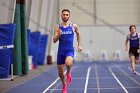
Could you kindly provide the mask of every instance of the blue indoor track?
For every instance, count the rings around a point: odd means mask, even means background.
[[[68,86],[68,93],[140,93],[140,65],[137,65],[136,70],[137,70],[137,74],[135,75],[132,73],[129,62],[77,62],[79,63],[75,63],[72,68],[72,84]],[[57,66],[56,66],[52,68],[43,73],[36,77],[19,85],[15,86],[12,88],[7,90],[5,93],[61,93],[62,85],[57,75]]]

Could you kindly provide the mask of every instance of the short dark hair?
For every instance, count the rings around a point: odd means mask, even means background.
[[[69,12],[70,15],[70,10],[68,9],[64,9],[63,8],[62,13],[65,11]]]
[[[129,28],[130,31],[133,26],[136,30],[136,26],[134,25],[130,25]]]

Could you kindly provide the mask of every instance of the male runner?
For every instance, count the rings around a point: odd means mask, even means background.
[[[67,84],[70,84],[72,80],[71,73],[72,62],[74,57],[74,49],[73,44],[74,36],[74,32],[75,32],[77,36],[78,47],[77,47],[79,52],[80,51],[83,49],[80,47],[80,35],[77,25],[70,22],[69,19],[70,15],[70,11],[67,9],[63,9],[61,13],[62,23],[58,24],[54,29],[54,31],[53,42],[56,43],[59,39],[59,43],[57,56],[58,74],[63,85],[62,92],[63,93],[67,93]],[[67,70],[66,75],[66,80],[65,82],[64,69],[64,65],[66,65]]]
[[[136,74],[136,64],[138,64],[139,58],[139,43],[140,35],[138,32],[137,34],[136,27],[135,25],[132,25],[129,27],[130,33],[129,35],[128,33],[125,44],[126,48],[126,52],[128,49],[128,40],[130,42],[129,47],[130,45],[129,52],[129,56],[131,64],[131,69],[132,67],[133,74]]]

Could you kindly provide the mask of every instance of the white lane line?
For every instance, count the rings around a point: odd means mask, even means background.
[[[124,86],[119,80],[115,74],[113,72],[110,66],[109,69],[109,70],[115,79],[123,89],[125,92],[125,93],[129,93]]]
[[[86,77],[74,77],[71,79],[86,79]]]
[[[140,73],[136,71],[136,73],[139,77],[140,75]],[[130,67],[127,68],[131,71],[132,71]]]
[[[60,79],[58,77],[50,86],[45,89],[42,93],[46,93],[55,83]]]
[[[87,90],[89,78],[91,68],[89,67],[87,71],[86,81],[84,91],[84,93],[87,93]]]
[[[42,93],[46,93],[55,83],[59,80],[59,76],[52,84],[45,89]],[[63,72],[66,73],[66,72],[67,71]]]
[[[3,93],[5,93],[10,90],[24,84],[31,80],[40,76],[44,74],[44,73],[39,73],[39,74],[27,80],[16,85],[3,91]],[[46,73],[52,69],[50,67],[45,73]]]
[[[74,77],[71,79],[86,79],[86,77]],[[114,77],[98,77],[99,78],[105,79],[110,78],[110,79]],[[97,77],[89,77],[89,79],[96,79]]]
[[[116,66],[119,70],[127,76],[127,77],[138,85],[140,86],[140,83],[139,83],[134,79],[131,77],[129,77],[129,76],[125,71],[120,68],[121,67]]]
[[[120,87],[109,87],[107,88],[101,88],[99,89],[106,90],[114,90],[123,89]],[[67,90],[83,90],[83,88],[70,88]],[[127,87],[125,88],[134,89],[139,89],[140,87]],[[48,89],[50,90],[57,91],[61,91],[63,89],[58,88],[60,89]],[[91,89],[94,90],[92,89],[97,90],[97,88],[89,88],[87,89]]]
[[[98,75],[99,77],[97,67],[95,63],[95,69],[96,79],[97,85],[98,93],[100,93],[100,87],[99,82],[99,78]]]
[[[49,86],[41,93],[45,93],[49,90],[50,90],[51,87],[56,83],[58,83],[56,82],[60,79],[58,78],[60,77],[56,78],[56,80]],[[54,89],[58,87],[58,85],[60,85],[59,83],[57,86],[56,85]],[[72,70],[76,68],[75,65]],[[65,75],[66,73],[66,69],[64,73]],[[61,90],[62,90],[62,89],[61,88]]]
[[[55,89],[50,91],[52,92],[49,93],[52,93],[57,89],[55,88],[59,88],[58,87],[61,83],[60,82],[53,88]],[[50,90],[50,89],[49,88],[49,90]],[[62,90],[62,89],[61,88],[61,90]]]

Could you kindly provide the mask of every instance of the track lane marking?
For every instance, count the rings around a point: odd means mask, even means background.
[[[129,93],[122,83],[121,83],[117,77],[113,72],[111,68],[113,67],[109,67],[109,71],[110,71],[112,75],[122,88],[125,92],[125,93]]]
[[[84,91],[84,93],[87,93],[87,89],[88,85],[89,77],[91,69],[92,68],[88,67],[87,73],[85,86]]]

